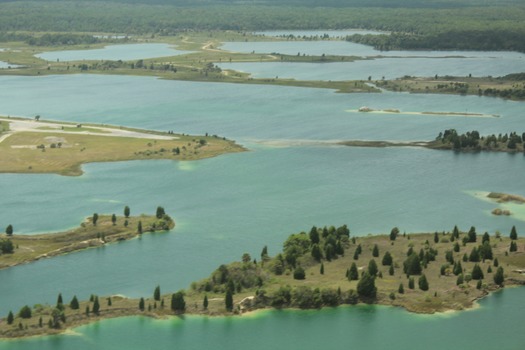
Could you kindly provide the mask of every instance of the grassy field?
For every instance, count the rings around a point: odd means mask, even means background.
[[[300,287],[317,288],[322,291],[330,289],[343,291],[356,290],[358,281],[349,281],[345,274],[352,263],[356,263],[360,272],[366,270],[370,261],[376,260],[379,272],[375,280],[378,298],[366,302],[385,305],[400,306],[412,312],[429,313],[468,309],[474,307],[477,300],[486,296],[492,291],[501,288],[493,282],[493,276],[497,269],[495,259],[499,259],[499,266],[504,267],[505,286],[525,284],[525,238],[516,239],[517,251],[509,252],[510,239],[499,234],[490,236],[490,244],[494,257],[477,263],[465,261],[463,257],[481,244],[481,235],[477,235],[477,242],[463,244],[462,240],[466,233],[460,233],[459,251],[452,253],[453,259],[461,262],[464,282],[459,284],[451,266],[446,264],[446,252],[454,250],[450,232],[437,234],[438,242],[434,241],[435,234],[400,234],[394,242],[388,235],[356,237],[356,241],[348,240],[344,255],[329,261],[322,259],[324,271],[320,271],[321,264],[308,256],[299,260],[305,269],[305,280],[294,279],[292,269],[286,268],[281,276],[269,272],[273,259],[255,263],[248,259],[243,262],[235,262],[225,266],[231,276],[240,271],[256,271],[263,279],[260,286],[253,288],[241,288],[236,284],[237,290],[233,296],[233,312],[226,310],[224,288],[216,279],[218,268],[209,279],[193,283],[190,289],[184,291],[185,313],[215,316],[237,314],[266,307],[251,303],[264,295],[270,298],[286,286],[294,290]],[[78,310],[71,309],[68,305],[73,296],[64,296],[64,314],[67,321],[58,328],[47,327],[54,306],[34,306],[31,319],[15,318],[12,326],[0,321],[0,337],[6,338],[59,333],[69,328],[107,318],[135,315],[142,315],[158,318],[176,315],[170,308],[171,294],[161,295],[160,300],[154,300],[152,287],[152,294],[144,296],[144,310],[139,309],[139,299],[129,299],[118,296],[107,296],[99,298],[101,307],[98,314],[86,313],[86,308],[92,311],[94,303],[89,301],[81,302]],[[435,261],[430,261],[422,272],[428,280],[429,288],[426,292],[417,287],[419,275],[413,275],[416,288],[410,289],[407,275],[402,271],[409,247],[417,254],[428,251],[431,247],[437,251]],[[480,266],[485,275],[478,290],[476,280],[471,280],[471,271],[476,263]],[[389,267],[381,264],[382,258],[387,251],[393,256],[394,273],[390,276]],[[216,283],[212,290],[205,292],[201,288],[207,283]],[[363,251],[356,260],[353,253],[359,244]],[[209,303],[207,309],[202,305],[205,295]],[[378,257],[372,256],[376,244],[378,249]],[[404,285],[404,293],[399,293],[399,284]],[[43,327],[39,325],[40,316],[44,322]]]
[[[186,160],[193,160],[211,157],[226,153],[242,151],[244,149],[231,141],[216,137],[208,136],[193,136],[173,135],[173,139],[166,140],[130,137],[110,136],[103,136],[104,130],[87,127],[78,128],[66,126],[63,131],[52,132],[49,128],[46,132],[24,131],[14,133],[0,143],[0,150],[5,156],[0,159],[0,172],[7,173],[57,173],[63,175],[82,175],[81,165],[85,163],[132,160],[161,159]],[[98,131],[102,135],[83,134],[82,131]],[[168,137],[172,134],[163,134]]]
[[[115,225],[112,224],[111,215],[99,215],[96,225],[93,225],[92,217],[88,218],[77,228],[64,232],[48,234],[28,235],[17,235],[16,232],[10,238],[5,235],[0,235],[0,239],[4,239],[9,238],[15,247],[13,254],[0,254],[0,269],[6,268],[44,258],[70,253],[75,251],[103,245],[108,243],[130,239],[138,235],[138,222],[141,221],[142,228],[143,232],[151,232],[158,231],[158,228],[167,226],[170,228],[174,228],[174,222],[170,219],[166,219],[162,222],[154,216],[148,215],[134,216],[127,218],[120,216],[116,217]]]

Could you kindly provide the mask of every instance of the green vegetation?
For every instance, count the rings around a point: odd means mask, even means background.
[[[65,232],[58,233],[31,235],[14,235],[10,237],[6,236],[0,239],[0,269],[9,267],[41,259],[69,253],[79,250],[101,246],[109,243],[131,239],[139,234],[134,228],[138,221],[144,222],[144,232],[154,232],[170,230],[174,227],[174,222],[166,213],[161,217],[143,215],[128,218],[129,226],[124,226],[124,220],[122,216],[114,226],[110,215],[96,215],[83,221],[79,227]],[[95,217],[98,225],[92,224]]]
[[[514,132],[507,134],[501,134],[497,135],[493,134],[488,136],[480,136],[479,132],[476,130],[459,135],[455,129],[449,129],[442,132],[440,132],[435,141],[429,145],[430,148],[441,149],[453,149],[457,151],[493,151],[516,152],[520,152],[524,151],[523,140],[525,136],[525,132],[521,134]]]

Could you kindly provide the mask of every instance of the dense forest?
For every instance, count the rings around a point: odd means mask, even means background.
[[[319,8],[319,2],[312,0],[243,0],[116,0],[94,1],[81,0],[59,1],[12,1],[0,0],[0,33],[23,31],[92,32],[107,32],[114,33],[172,35],[188,30],[232,30],[247,31],[281,29],[335,29],[358,28],[383,30],[398,33],[392,36],[354,36],[347,39],[373,45],[383,49],[399,48],[412,49],[447,49],[512,50],[525,51],[525,45],[521,38],[525,37],[525,4],[516,0],[499,1],[497,5],[481,0],[367,0],[326,0]]]

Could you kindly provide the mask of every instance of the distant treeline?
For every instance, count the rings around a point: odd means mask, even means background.
[[[509,134],[494,134],[486,136],[480,136],[479,132],[475,130],[459,135],[455,129],[449,129],[442,132],[436,137],[436,142],[441,142],[443,145],[452,147],[455,150],[467,150],[479,151],[483,150],[496,151],[519,151],[524,149],[523,144],[525,137],[525,132],[520,135],[514,131]]]
[[[381,49],[402,48],[462,49],[491,50],[514,50],[525,51],[525,20],[525,4],[516,0],[500,1],[497,6],[485,5],[483,0],[404,0],[334,0],[324,1],[321,8],[316,0],[266,0],[256,1],[220,0],[184,0],[151,0],[61,1],[0,1],[0,32],[36,31],[73,32],[100,32],[134,34],[174,35],[189,30],[221,30],[254,31],[280,29],[340,29],[357,28],[382,30],[399,33],[392,36],[353,36],[348,39],[373,45]]]
[[[36,35],[8,32],[0,32],[0,42],[22,41],[34,46],[53,46],[89,44],[94,44],[102,42],[118,42],[127,41],[129,38],[122,38],[118,39],[114,38],[100,38],[92,35],[82,34],[58,33],[52,34]]]

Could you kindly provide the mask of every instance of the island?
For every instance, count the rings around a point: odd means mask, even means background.
[[[110,243],[132,239],[144,233],[160,232],[172,229],[176,225],[171,217],[165,213],[163,207],[158,207],[155,215],[148,215],[130,216],[130,208],[126,205],[123,216],[111,215],[100,215],[96,213],[84,220],[79,227],[64,232],[29,235],[16,234],[11,224],[7,226],[5,234],[0,234],[0,269],[7,268],[41,259],[70,253],[89,248],[102,246]]]
[[[512,227],[509,235],[478,233],[474,227],[462,232],[456,225],[450,232],[419,233],[407,234],[395,227],[386,235],[351,236],[347,226],[312,227],[309,231],[290,235],[284,243],[282,251],[271,258],[267,247],[263,247],[260,255],[255,258],[246,252],[238,261],[219,266],[208,278],[192,283],[189,289],[163,295],[159,286],[152,286],[152,294],[138,299],[131,299],[118,295],[100,297],[94,294],[87,301],[79,301],[76,296],[64,296],[58,292],[56,305],[25,306],[16,313],[10,312],[6,319],[0,320],[0,338],[13,338],[62,333],[68,329],[103,319],[125,316],[144,316],[161,318],[191,314],[214,316],[240,315],[257,310],[269,308],[288,308],[311,309],[363,303],[404,307],[407,311],[427,314],[463,310],[475,307],[476,301],[505,286],[525,285],[525,239],[518,237],[516,228]]]
[[[525,133],[520,134],[515,132],[495,135],[480,136],[479,132],[475,130],[459,135],[455,129],[448,129],[438,135],[435,140],[429,141],[396,142],[388,141],[378,141],[352,140],[340,142],[337,144],[354,147],[421,147],[438,150],[453,150],[457,152],[479,152],[481,151],[514,153],[521,152],[525,153]]]
[[[77,176],[82,174],[81,165],[86,163],[134,160],[162,159],[185,160],[194,160],[212,157],[227,153],[240,152],[246,150],[234,142],[216,135],[194,136],[174,133],[173,131],[161,132],[97,124],[86,124],[52,121],[43,121],[38,115],[34,119],[7,117],[0,117],[0,151],[4,155],[0,160],[0,173],[56,173],[62,175]]]

